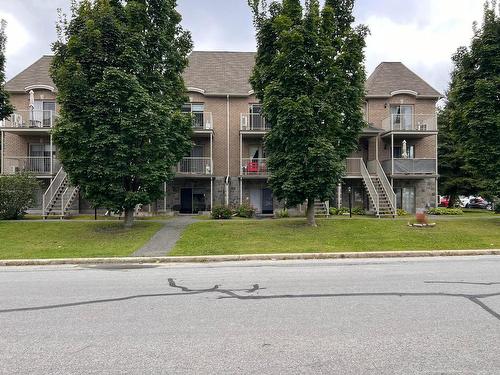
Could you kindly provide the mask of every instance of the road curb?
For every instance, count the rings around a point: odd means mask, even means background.
[[[266,260],[272,261],[283,260],[310,260],[333,259],[387,258],[435,257],[468,256],[491,255],[500,255],[500,249],[488,249],[484,250],[447,250],[425,251],[406,251],[360,252],[328,253],[291,253],[269,254],[230,255],[198,256],[147,257],[94,258],[41,259],[23,260],[0,260],[0,266],[34,266],[57,265],[78,265],[101,264],[122,264],[187,263],[209,263],[220,262],[243,261]]]

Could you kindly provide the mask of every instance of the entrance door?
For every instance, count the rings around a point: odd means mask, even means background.
[[[181,188],[181,206],[180,213],[192,214],[193,210],[193,193],[192,188]]]
[[[206,211],[206,196],[204,190],[205,189],[193,189],[192,202],[192,211],[195,215],[201,211]]]
[[[257,188],[251,188],[250,191],[250,204],[255,208],[257,213],[263,212],[262,211],[262,203],[261,190]]]
[[[273,204],[273,197],[271,189],[267,188],[263,188],[265,189],[262,189],[262,213],[265,214],[272,214],[274,213]]]

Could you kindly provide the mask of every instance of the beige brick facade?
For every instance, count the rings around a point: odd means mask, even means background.
[[[182,211],[183,199],[190,199],[194,211],[206,211],[211,209],[212,205],[248,203],[261,199],[262,203],[257,204],[258,211],[269,211],[270,207],[275,211],[281,204],[267,194],[267,174],[248,176],[243,174],[241,158],[252,158],[251,151],[257,148],[263,149],[264,132],[240,131],[241,114],[249,114],[250,105],[258,102],[251,93],[243,94],[247,88],[239,90],[237,94],[213,93],[203,93],[202,82],[188,92],[190,102],[204,104],[204,112],[211,113],[213,130],[194,131],[193,143],[201,148],[203,158],[212,157],[213,169],[204,171],[209,173],[203,176],[177,175],[174,181],[166,186],[166,197],[151,205],[153,211]],[[350,158],[362,158],[365,162],[378,160],[391,170],[386,170],[388,177],[395,188],[404,189],[405,196],[412,196],[407,189],[414,188],[415,202],[407,207],[419,208],[436,204],[436,186],[437,172],[424,174],[410,173],[401,174],[393,173],[392,162],[392,145],[396,148],[401,147],[404,140],[414,150],[414,159],[427,159],[436,162],[437,152],[437,130],[432,128],[435,124],[435,106],[438,98],[415,95],[408,93],[408,87],[400,87],[406,92],[374,96],[367,95],[364,111],[367,123],[372,127],[360,137],[358,150],[352,154]],[[9,173],[14,170],[16,163],[12,158],[29,156],[29,144],[50,144],[50,129],[13,129],[3,127],[2,132],[3,141],[2,156],[2,173]],[[410,106],[415,119],[422,118],[426,125],[425,131],[417,131],[391,132],[391,106]],[[29,107],[29,92],[13,92],[10,99],[17,111],[27,111]],[[45,89],[34,89],[35,100],[55,100],[56,93]],[[346,179],[345,184],[362,190],[362,180]],[[358,204],[368,205],[365,191],[359,194]],[[346,200],[344,191],[342,195],[331,199]],[[243,169],[248,170],[247,165],[243,162]],[[259,158],[264,157],[259,151]]]

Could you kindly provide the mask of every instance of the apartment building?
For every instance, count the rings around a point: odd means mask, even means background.
[[[177,166],[174,181],[164,184],[164,198],[141,208],[145,212],[183,213],[190,214],[208,211],[216,205],[236,205],[249,202],[262,215],[271,215],[282,205],[275,198],[267,183],[269,176],[266,163],[265,136],[272,127],[262,116],[260,103],[254,96],[249,80],[254,64],[255,53],[239,52],[195,52],[190,55],[189,64],[184,75],[190,101],[183,106],[183,111],[193,113],[193,149]],[[414,213],[419,208],[434,207],[437,203],[437,122],[435,105],[442,95],[400,62],[382,62],[366,81],[366,99],[364,109],[367,125],[360,137],[358,150],[346,160],[347,173],[335,196],[328,203],[347,207],[350,194],[354,206],[362,207],[378,215],[394,215],[397,207]],[[47,213],[65,215],[70,212],[85,212],[91,208],[78,195],[78,188],[69,186],[64,170],[57,159],[57,149],[52,140],[50,131],[57,117],[56,88],[49,76],[50,57],[46,55],[5,84],[16,112],[1,123],[1,170],[4,175],[23,170],[33,172],[42,183],[37,206],[32,209]]]

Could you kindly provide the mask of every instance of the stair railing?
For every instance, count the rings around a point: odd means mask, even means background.
[[[396,194],[393,189],[379,161],[375,159],[376,172],[377,176],[381,182],[385,192],[389,199],[390,205],[391,203],[391,208],[395,216],[397,214],[396,205]]]
[[[61,216],[65,216],[66,213],[70,208],[73,203],[75,197],[79,190],[79,187],[72,187],[68,186],[62,195],[61,204]]]
[[[363,178],[365,184],[372,199],[375,209],[377,215],[379,215],[380,211],[380,207],[379,196],[375,187],[372,180],[370,175],[362,158],[360,158],[359,161],[361,174]]]
[[[56,175],[43,195],[42,200],[42,217],[46,217],[49,206],[53,201],[58,191],[59,191],[67,176],[66,172],[61,167]]]

